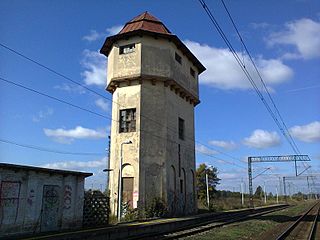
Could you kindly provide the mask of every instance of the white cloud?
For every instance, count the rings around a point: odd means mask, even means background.
[[[90,42],[95,41],[100,38],[104,36],[102,34],[104,33],[99,33],[95,30],[90,30],[90,33],[89,34],[84,36],[83,39],[84,40],[88,41]]]
[[[281,144],[281,142],[280,138],[276,132],[269,132],[264,130],[258,129],[256,129],[251,135],[250,137],[244,139],[243,143],[248,146],[251,147],[260,149],[272,147],[277,146]]]
[[[115,35],[119,33],[122,29],[124,26],[122,25],[115,25],[117,26],[113,26],[111,27],[106,29],[106,31],[108,34],[109,35]]]
[[[277,32],[272,33],[267,40],[268,45],[272,46],[277,45],[290,45],[295,48],[295,52],[289,52],[284,54],[283,58],[291,59],[294,58],[299,58],[310,59],[320,57],[320,22],[314,21],[308,18],[305,18],[290,22],[285,24],[285,30]]]
[[[237,146],[237,144],[235,142],[231,141],[223,141],[217,140],[213,140],[208,142],[210,143],[208,144],[215,146],[223,148],[229,150],[235,149]]]
[[[315,121],[306,125],[299,126],[295,126],[289,129],[290,132],[293,137],[305,142],[319,142],[320,140],[320,123],[319,121]]]
[[[202,45],[196,42],[187,40],[185,43],[204,65],[208,69],[200,76],[200,83],[212,86],[221,89],[251,89],[252,87],[245,75],[228,49],[212,47],[204,44]],[[268,87],[288,81],[293,75],[292,69],[286,65],[281,60],[275,59],[265,59],[260,56],[254,60],[265,82]],[[260,86],[260,82],[248,57],[240,52],[236,52],[245,63],[247,71],[248,70],[258,86]]]
[[[106,101],[101,98],[97,99],[95,102],[96,106],[97,106],[103,110],[104,111],[108,112],[110,108],[110,106],[107,101]]]
[[[249,25],[254,29],[264,29],[269,27],[270,25],[269,23],[265,22],[261,22],[257,23],[253,22]]]
[[[86,69],[80,74],[83,76],[85,84],[90,85],[96,85],[103,86],[106,84],[107,76],[107,61],[105,56],[101,54],[97,51],[91,51],[87,49],[86,48],[83,52],[83,60],[81,61],[81,65]]]
[[[54,89],[62,90],[67,92],[74,93],[82,94],[86,93],[85,89],[83,87],[79,86],[74,86],[64,83],[62,85],[58,85],[54,86]]]
[[[204,145],[197,144],[195,148],[197,152],[208,155],[212,155],[217,154],[217,152],[204,146]]]
[[[240,177],[240,175],[235,173],[218,173],[218,177],[223,180],[232,179],[239,179]]]
[[[101,160],[87,161],[69,161],[59,162],[49,163],[41,166],[47,168],[59,169],[74,170],[78,170],[90,168],[105,168],[107,163],[106,160],[107,162],[106,158],[102,158]]]
[[[56,129],[44,129],[44,132],[46,136],[51,137],[57,141],[61,143],[70,143],[75,139],[98,139],[105,138],[107,135],[105,130],[96,130],[85,128],[81,126],[77,126],[76,128],[67,130],[62,128]]]
[[[40,111],[35,115],[32,116],[32,121],[35,122],[39,122],[52,115],[53,115],[54,112],[52,108],[48,108],[44,111]]]
[[[100,39],[106,38],[106,37],[111,35],[115,35],[119,33],[123,27],[123,25],[117,25],[106,29],[104,32],[99,32],[95,30],[90,30],[90,32],[89,34],[84,36],[82,39],[89,42],[93,42]]]
[[[86,178],[85,185],[85,189],[98,189],[102,191],[104,191],[104,190],[106,186],[106,182],[107,174],[102,171],[102,170],[106,168],[107,164],[107,159],[105,158],[101,158],[103,159],[88,161],[67,161],[57,162],[45,164],[39,167],[51,168],[56,169],[62,170],[60,169],[78,171],[93,173],[93,175],[88,178]]]

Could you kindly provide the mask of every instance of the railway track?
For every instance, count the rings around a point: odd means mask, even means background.
[[[145,236],[140,236],[137,238],[130,238],[131,240],[136,239],[141,239],[145,240],[150,239],[155,239],[159,240],[166,239],[166,240],[171,239],[177,239],[185,237],[190,236],[208,231],[214,228],[222,227],[226,225],[247,220],[255,217],[282,210],[290,206],[286,205],[281,206],[276,206],[271,208],[265,209],[264,208],[258,209],[253,209],[242,212],[231,212],[227,214],[225,213],[220,215],[216,215],[213,219],[211,219],[196,223],[184,228],[176,229],[174,232],[157,234],[153,234]]]
[[[278,240],[282,240],[287,239],[285,240],[296,239],[302,239],[311,240],[320,239],[320,237],[319,232],[317,237],[316,239],[318,221],[319,221],[320,202],[319,201],[311,207],[303,214],[293,223],[282,232],[276,239]]]

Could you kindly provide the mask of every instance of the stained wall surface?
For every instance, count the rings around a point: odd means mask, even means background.
[[[127,39],[118,40],[114,45],[108,57],[108,85],[114,85],[113,97],[111,135],[110,168],[114,170],[109,173],[109,184],[112,214],[116,214],[118,194],[121,151],[121,143],[131,139],[132,143],[123,145],[123,169],[127,165],[131,166],[130,176],[134,176],[133,206],[143,210],[151,203],[154,198],[160,198],[165,202],[171,215],[191,214],[197,212],[195,181],[195,155],[194,132],[194,104],[185,95],[192,96],[198,100],[198,70],[188,58],[171,42],[165,39],[142,36],[137,36]],[[120,110],[136,108],[136,132],[119,133]],[[127,54],[119,54],[119,47],[135,43],[135,50]],[[184,119],[184,139],[179,139],[179,118]],[[177,62],[175,58],[176,52],[181,58],[181,63]],[[190,68],[194,69],[194,77],[190,73]]]
[[[4,236],[11,234],[34,233],[67,229],[77,228],[82,226],[84,191],[84,176],[80,175],[72,175],[71,172],[63,174],[41,171],[14,168],[14,169],[2,167],[0,169],[0,236]]]

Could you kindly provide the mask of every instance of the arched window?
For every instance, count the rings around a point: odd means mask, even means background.
[[[175,169],[173,165],[172,164],[170,168],[169,181],[169,189],[171,189],[176,195],[176,173]]]

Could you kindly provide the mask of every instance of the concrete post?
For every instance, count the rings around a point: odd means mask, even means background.
[[[210,205],[209,192],[208,179],[208,175],[206,172],[206,185],[207,195],[207,199],[208,211],[210,207]]]

